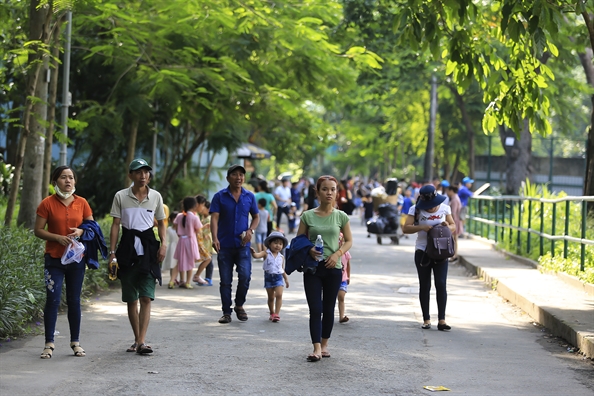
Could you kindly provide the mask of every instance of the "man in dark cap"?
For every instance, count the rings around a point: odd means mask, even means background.
[[[145,343],[145,339],[150,318],[151,304],[155,297],[155,284],[157,280],[161,284],[161,274],[159,264],[164,259],[166,250],[166,227],[164,221],[166,217],[162,197],[156,190],[149,188],[148,184],[152,175],[152,169],[145,159],[137,158],[130,163],[128,176],[132,182],[131,186],[119,191],[115,195],[110,213],[113,218],[110,234],[110,251],[109,261],[116,259],[119,267],[117,275],[121,282],[122,290],[122,301],[127,303],[129,321],[133,330],[135,341],[127,351],[142,354],[153,353],[152,348]],[[156,240],[152,229],[156,219],[160,242]],[[122,237],[117,246],[120,229],[120,224],[122,228]]]
[[[254,194],[242,187],[245,180],[246,169],[240,165],[232,165],[227,172],[227,179],[229,185],[215,194],[212,200],[210,209],[211,217],[211,230],[213,238],[213,246],[218,253],[218,263],[220,278],[220,291],[223,315],[219,320],[219,323],[228,323],[232,321],[231,316],[233,268],[236,265],[238,276],[238,284],[236,292],[234,311],[240,321],[246,321],[248,317],[243,306],[245,302],[251,278],[251,262],[250,241],[259,222],[259,212]],[[253,218],[248,226],[249,214]]]

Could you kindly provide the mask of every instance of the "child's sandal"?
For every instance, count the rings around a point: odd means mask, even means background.
[[[79,343],[73,343],[70,345],[74,353],[74,356],[81,357],[87,356],[84,350],[80,345]]]
[[[51,359],[53,354],[54,349],[54,345],[52,344],[50,345],[45,345],[45,346],[41,355],[40,354],[40,358],[45,359]]]

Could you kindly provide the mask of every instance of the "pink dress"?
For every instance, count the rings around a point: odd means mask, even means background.
[[[196,236],[196,232],[202,228],[202,224],[198,216],[191,212],[187,212],[186,217],[185,228],[182,223],[185,214],[181,213],[175,218],[174,222],[179,238],[174,255],[174,257],[178,262],[178,269],[180,272],[192,270],[195,266],[195,262],[200,259],[199,249]]]

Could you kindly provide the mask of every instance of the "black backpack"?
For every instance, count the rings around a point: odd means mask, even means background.
[[[454,240],[452,233],[448,226],[438,225],[434,225],[427,233],[427,240],[426,255],[435,262],[442,261],[454,256],[455,253]]]

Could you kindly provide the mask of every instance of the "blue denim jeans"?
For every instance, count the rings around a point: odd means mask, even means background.
[[[310,314],[309,324],[312,343],[320,343],[322,338],[326,339],[330,338],[333,327],[335,315],[335,306],[339,289],[342,281],[342,269],[327,269],[322,260],[316,269],[315,274],[308,273],[304,273],[303,278],[306,297],[309,308]]]
[[[45,261],[44,270],[46,290],[46,301],[44,312],[45,343],[54,342],[54,336],[58,312],[60,305],[63,285],[66,284],[67,314],[70,330],[70,342],[79,342],[81,319],[81,305],[80,300],[85,271],[85,264],[81,262],[63,265],[60,258],[52,258],[49,254],[45,254]]]
[[[431,284],[431,273],[433,272],[434,279],[436,290],[436,296],[438,308],[438,320],[445,320],[445,315],[447,299],[447,292],[446,287],[448,268],[448,260],[437,262],[432,262],[428,264],[420,265],[422,261],[426,262],[427,258],[424,258],[425,252],[422,250],[415,250],[415,262],[418,274],[419,284],[419,298],[423,316],[423,320],[430,320],[429,308]]]
[[[246,300],[246,296],[250,285],[252,264],[251,261],[251,255],[249,247],[244,246],[239,248],[221,248],[218,254],[218,265],[220,277],[220,286],[219,288],[221,297],[223,314],[230,315],[232,312],[231,306],[232,302],[232,293],[233,267],[236,266],[236,270],[238,274],[238,283],[235,300],[235,306],[243,306]]]

